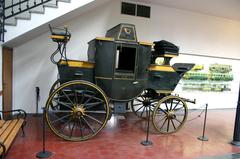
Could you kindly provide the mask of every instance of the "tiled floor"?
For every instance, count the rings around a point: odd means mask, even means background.
[[[229,109],[225,110],[210,110],[208,113],[208,117],[206,135],[210,140],[207,142],[198,141],[197,137],[201,135],[202,131],[202,123],[204,115],[202,117],[192,121],[187,122],[181,130],[174,134],[170,135],[162,135],[156,134],[152,129],[150,136],[150,140],[153,141],[153,145],[148,147],[141,146],[140,142],[145,139],[145,131],[146,125],[145,121],[138,118],[131,113],[127,114],[125,119],[116,117],[111,119],[106,126],[97,136],[90,140],[83,142],[68,142],[61,139],[52,134],[50,130],[46,131],[47,136],[46,149],[54,153],[51,159],[188,159],[217,156],[240,152],[240,148],[231,145],[230,143],[232,139],[235,116],[235,110]],[[10,149],[7,155],[6,159],[34,159],[37,152],[41,151],[41,144],[42,146],[41,138],[42,136],[41,121],[39,117],[28,117],[26,129],[26,137],[22,137],[20,132],[18,136]],[[197,112],[189,113],[188,120],[190,120],[198,115],[199,111]]]

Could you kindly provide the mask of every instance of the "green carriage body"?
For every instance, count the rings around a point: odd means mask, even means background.
[[[91,82],[99,86],[112,101],[121,102],[126,101],[130,101],[138,96],[145,89],[152,89],[159,93],[170,93],[174,90],[182,76],[193,67],[193,64],[185,64],[185,63],[170,65],[170,59],[178,55],[178,53],[169,53],[158,55],[156,55],[164,58],[164,61],[162,65],[155,64],[155,57],[152,52],[152,43],[142,42],[137,41],[135,26],[130,24],[120,24],[107,31],[106,37],[97,37],[89,42],[88,53],[88,61],[73,61],[75,60],[61,61],[58,66],[61,84],[73,80],[83,80]]]

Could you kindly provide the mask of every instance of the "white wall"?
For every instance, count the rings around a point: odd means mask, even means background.
[[[136,25],[137,30],[137,34],[139,41],[151,41],[164,39],[173,42],[181,47],[181,52],[225,57],[240,58],[240,46],[238,43],[240,40],[240,22],[196,13],[182,10],[155,5],[152,6],[152,10],[151,19],[129,16],[120,14],[120,1],[114,1],[98,8],[94,10],[90,11],[63,24],[69,26],[69,29],[72,33],[72,38],[68,46],[68,54],[70,58],[81,60],[87,60],[87,42],[97,36],[104,36],[107,29],[108,29],[120,23],[131,23]],[[49,57],[55,48],[55,44],[48,39],[48,32],[18,47],[14,48],[14,101],[13,101],[15,108],[22,108],[31,113],[35,112],[35,87],[39,86],[41,90],[41,98],[39,106],[43,107],[47,99],[49,90],[57,75],[57,68],[50,62]]]

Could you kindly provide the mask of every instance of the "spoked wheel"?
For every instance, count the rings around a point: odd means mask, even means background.
[[[154,109],[156,105],[158,100],[157,98],[157,94],[154,90],[148,89],[146,89],[136,98],[131,102],[131,108],[135,115],[141,118],[146,119],[147,115],[147,113],[149,110],[150,107],[150,114],[152,114]]]
[[[98,86],[89,82],[83,81],[71,81],[63,84],[52,93],[48,99],[46,105],[46,120],[48,125],[53,132],[58,136],[66,140],[75,141],[80,141],[89,139],[93,137],[97,134],[103,129],[107,122],[110,111],[106,95],[104,93]]]
[[[49,95],[55,90],[59,87],[60,87],[60,80],[58,78],[53,84],[49,92]]]
[[[188,112],[188,109],[186,104],[182,98],[175,96],[167,96],[160,100],[154,110],[154,112],[152,118],[153,124],[156,129],[159,133],[168,134],[173,133],[177,131],[182,127],[186,120]]]

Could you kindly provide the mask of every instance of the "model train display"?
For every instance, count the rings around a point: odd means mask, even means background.
[[[51,130],[58,136],[66,140],[75,141],[80,141],[89,139],[96,135],[104,128],[112,113],[124,113],[129,109],[128,104],[130,103],[132,111],[141,118],[145,118],[147,110],[151,112],[152,122],[155,128],[161,133],[171,133],[175,132],[181,128],[186,120],[188,111],[186,102],[195,102],[178,96],[171,95],[180,80],[187,71],[191,70],[194,64],[181,63],[177,63],[171,66],[170,63],[171,58],[178,56],[178,48],[175,46],[165,41],[151,43],[141,42],[137,41],[135,26],[130,24],[120,24],[107,31],[106,37],[94,39],[89,42],[88,55],[88,61],[83,61],[69,60],[66,55],[66,45],[72,36],[67,29],[60,31],[50,27],[52,35],[52,40],[58,44],[58,47],[51,57],[52,62],[57,64],[59,72],[59,78],[52,87],[46,105],[46,120]],[[155,64],[155,60],[159,57],[165,58],[162,65]],[[60,58],[56,60],[57,53],[60,53]]]

